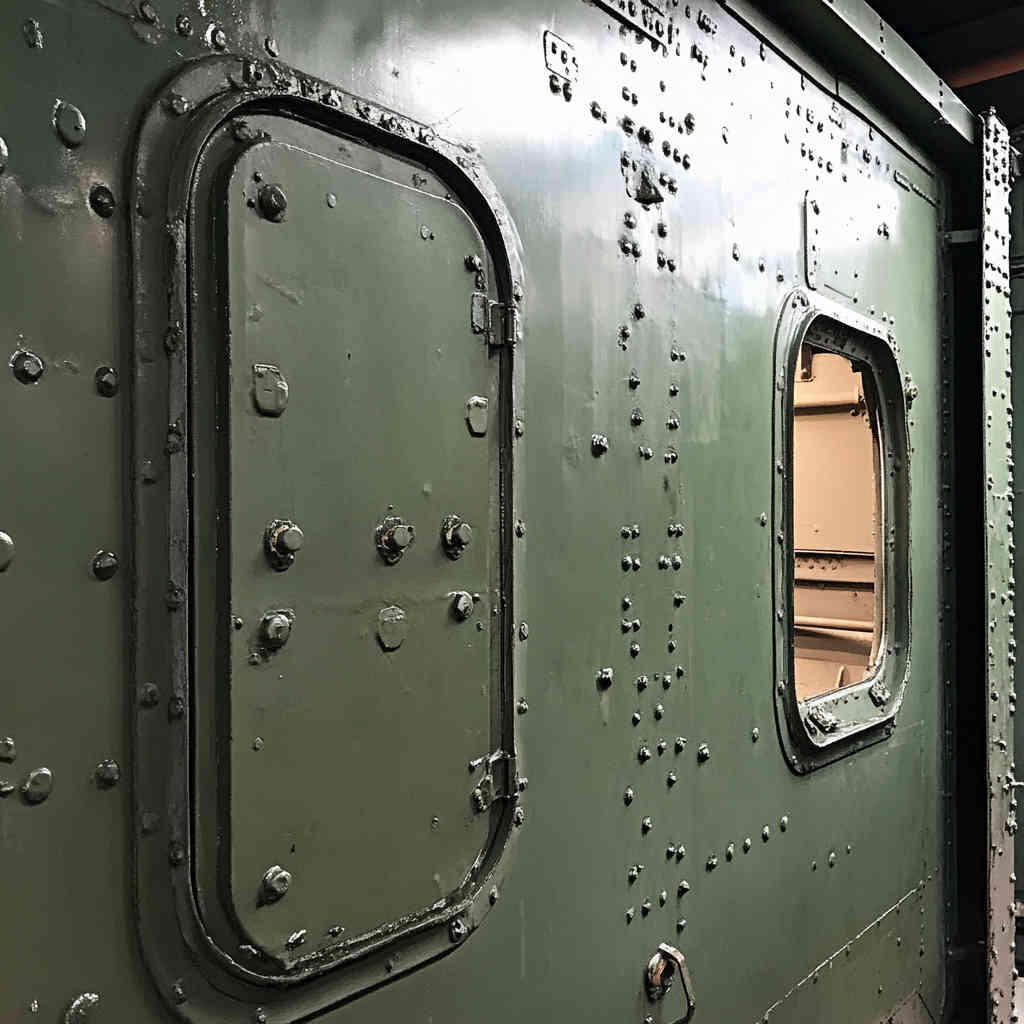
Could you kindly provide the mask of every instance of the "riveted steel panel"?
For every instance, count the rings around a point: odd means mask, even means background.
[[[981,236],[982,245],[983,317],[984,452],[985,576],[987,632],[985,686],[989,697],[986,724],[988,811],[988,916],[987,957],[990,1019],[1000,1024],[1014,1019],[1012,1006],[1016,923],[1014,892],[1014,838],[1017,828],[1014,790],[1013,673],[1016,652],[1013,632],[1014,565],[1013,542],[1012,382],[1011,361],[1010,214],[1010,137],[1005,126],[992,110],[985,112],[981,142],[983,181]]]

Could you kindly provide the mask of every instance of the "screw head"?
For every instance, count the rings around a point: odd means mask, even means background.
[[[260,211],[267,220],[275,223],[279,223],[284,220],[288,203],[286,194],[280,184],[266,184],[259,189],[257,200]]]
[[[98,551],[93,557],[91,565],[91,571],[95,578],[102,581],[106,581],[112,578],[116,573],[119,567],[119,562],[117,556],[113,552],[105,551]]]
[[[45,370],[45,365],[41,357],[32,352],[25,350],[19,350],[14,355],[10,363],[13,374],[18,381],[26,385],[37,383],[41,378]]]
[[[289,891],[292,881],[291,873],[279,865],[273,865],[265,873],[261,881],[260,895],[263,903],[271,903],[279,900]]]
[[[119,376],[117,372],[114,368],[107,366],[101,366],[96,371],[94,377],[95,385],[97,393],[103,397],[113,397],[118,393],[119,387]]]
[[[468,929],[465,922],[460,918],[454,918],[449,925],[449,936],[451,942],[456,943],[463,941],[468,936]]]

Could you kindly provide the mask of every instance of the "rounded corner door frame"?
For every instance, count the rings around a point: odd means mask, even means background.
[[[520,655],[512,622],[522,613],[509,511],[519,507],[521,440],[513,425],[521,416],[523,275],[516,234],[507,210],[481,163],[425,126],[274,62],[217,56],[190,65],[161,89],[142,121],[136,147],[132,209],[134,338],[132,390],[135,542],[133,738],[136,911],[143,956],[162,995],[181,1017],[195,1022],[234,1019],[241,1007],[275,1008],[276,1019],[301,1020],[367,991],[466,943],[494,905],[522,815],[513,708]],[[210,821],[221,822],[224,781],[209,776],[225,737],[219,724],[225,699],[206,667],[225,661],[217,646],[233,628],[222,579],[196,570],[219,542],[211,523],[217,476],[231,453],[205,457],[203,439],[215,437],[225,415],[224,356],[230,304],[207,273],[210,240],[225,212],[208,199],[230,179],[230,170],[270,142],[268,126],[322,133],[384,161],[398,161],[437,177],[483,241],[483,265],[460,268],[467,280],[466,331],[496,361],[499,401],[490,414],[496,462],[490,471],[494,513],[487,532],[493,550],[490,591],[495,622],[490,658],[490,743],[463,770],[467,807],[489,818],[488,839],[454,891],[421,910],[334,944],[320,940],[308,955],[254,949],[222,871],[203,867]],[[471,400],[462,410],[472,436],[481,411]],[[216,626],[207,628],[211,608],[218,611]]]

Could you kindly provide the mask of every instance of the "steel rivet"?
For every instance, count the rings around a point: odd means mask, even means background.
[[[117,760],[110,758],[99,761],[94,770],[94,775],[97,781],[102,787],[107,788],[113,787],[120,779],[120,767]]]
[[[626,806],[629,806],[633,801],[635,796],[634,791],[631,787],[627,787],[627,788],[624,792],[623,799]]]
[[[100,550],[94,555],[91,564],[91,571],[95,578],[101,581],[106,581],[112,578],[118,570],[119,566],[119,562],[117,556],[112,552]]]
[[[40,767],[29,772],[22,783],[20,790],[26,803],[33,804],[39,804],[46,800],[52,791],[53,781],[52,771],[45,767]]]
[[[267,220],[278,224],[284,220],[288,204],[287,196],[280,184],[266,184],[260,188],[257,198],[260,211]]]
[[[10,362],[11,369],[15,377],[20,383],[28,385],[38,383],[45,371],[45,365],[41,357],[27,350],[19,349],[13,356]]]
[[[62,100],[57,100],[54,106],[52,116],[52,125],[60,138],[68,148],[76,148],[84,142],[87,129],[85,118],[81,110],[74,105]]]
[[[119,376],[117,372],[114,368],[107,366],[101,366],[95,371],[94,380],[97,393],[103,397],[113,397],[118,393],[119,387]]]
[[[116,201],[110,188],[102,184],[94,184],[90,190],[89,201],[92,209],[99,217],[108,218],[112,216],[116,207]]]

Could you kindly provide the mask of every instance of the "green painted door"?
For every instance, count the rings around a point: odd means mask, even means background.
[[[287,962],[324,946],[357,939],[425,912],[463,887],[489,839],[489,818],[473,801],[474,778],[466,765],[492,752],[492,671],[497,647],[499,359],[471,325],[471,295],[486,252],[476,228],[459,206],[381,175],[289,145],[265,143],[247,151],[234,167],[225,192],[231,391],[222,439],[230,453],[228,613],[237,617],[224,686],[229,699],[220,735],[228,794],[222,867],[240,925],[255,947]],[[261,881],[275,865],[288,873],[283,896]],[[303,531],[300,550],[286,550],[285,522]]]

